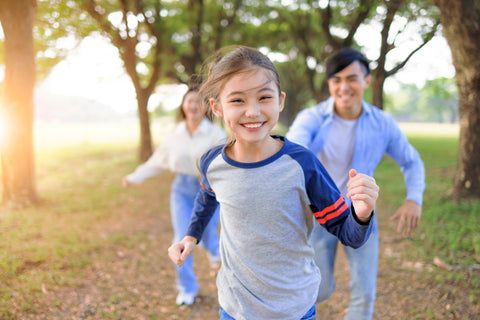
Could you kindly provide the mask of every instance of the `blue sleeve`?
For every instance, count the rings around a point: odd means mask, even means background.
[[[294,121],[290,127],[286,135],[287,139],[303,146],[310,146],[318,130],[319,125],[317,119],[313,113],[315,108],[308,108],[299,112]]]
[[[317,222],[325,228],[330,233],[336,236],[342,244],[355,248],[357,248],[364,244],[368,238],[373,228],[373,215],[368,223],[363,223],[358,220],[352,206],[352,211],[349,206],[322,164],[309,150],[304,150],[302,157],[303,159],[301,164],[304,170],[307,195],[310,201],[310,206]]]
[[[200,191],[197,193],[190,222],[187,230],[186,235],[195,237],[198,241],[197,243],[201,240],[203,233],[219,204],[216,199],[215,194],[211,188],[206,176],[209,165],[218,153],[219,147],[215,147],[202,156],[200,160],[200,170],[202,174],[201,187]]]
[[[396,122],[389,115],[387,117],[389,121],[390,137],[387,147],[386,153],[399,165],[404,178],[407,193],[406,198],[408,200],[413,200],[421,206],[423,201],[423,194],[425,187],[425,173],[424,164],[418,152],[409,142],[407,138],[398,126]]]

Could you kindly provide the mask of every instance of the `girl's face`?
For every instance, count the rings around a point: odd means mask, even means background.
[[[283,109],[285,94],[278,92],[278,88],[270,75],[270,71],[260,68],[256,68],[249,71],[240,73],[231,77],[225,84],[219,96],[218,100],[211,99],[210,104],[215,115],[224,119],[225,124],[229,128],[237,143],[249,145],[263,146],[270,137],[270,133],[278,121],[280,111]]]
[[[202,118],[202,114],[200,109],[200,105],[199,94],[196,92],[192,91],[186,94],[184,101],[182,105],[183,110],[186,116],[186,119],[189,120],[200,121]]]

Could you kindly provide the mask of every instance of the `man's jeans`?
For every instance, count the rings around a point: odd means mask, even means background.
[[[355,249],[344,246],[345,253],[349,264],[351,280],[350,284],[351,294],[348,311],[345,317],[346,320],[370,320],[373,314],[376,291],[376,281],[378,266],[378,229],[376,219],[374,227],[368,240],[362,247]],[[335,258],[337,249],[338,239],[333,235],[329,233],[320,225],[316,223],[310,239],[310,242],[315,251],[315,261],[321,272],[321,282],[317,302],[326,300],[333,292],[335,288],[334,269]]]
[[[175,178],[173,183],[170,198],[170,203],[171,219],[174,231],[174,243],[181,241],[185,235],[189,224],[196,194],[200,189],[200,185],[197,178],[186,175],[178,174]],[[181,267],[175,266],[177,273],[176,279],[178,292],[196,295],[198,291],[198,286],[193,265],[193,255],[192,253]],[[203,234],[202,239],[199,245],[204,247],[209,252],[211,256],[218,257],[219,253],[218,224],[218,210],[212,218]]]

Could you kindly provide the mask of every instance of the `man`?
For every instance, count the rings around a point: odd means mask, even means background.
[[[371,81],[369,62],[361,53],[352,49],[346,48],[341,50],[328,59],[326,65],[326,74],[331,97],[315,106],[301,111],[287,133],[287,138],[311,149],[319,158],[343,194],[346,194],[349,168],[353,168],[358,172],[372,176],[376,167],[386,152],[399,165],[404,176],[407,193],[405,202],[390,219],[399,219],[397,230],[405,235],[411,234],[416,228],[420,220],[425,180],[424,165],[418,153],[407,139],[391,116],[374,106],[363,101],[364,93]],[[360,249],[344,248],[348,260],[351,277],[351,296],[348,310],[345,319],[352,320],[371,319],[373,315],[378,264],[378,229],[375,219],[375,227],[368,241]],[[335,288],[334,267],[337,244],[337,239],[329,235],[320,225],[316,225],[312,233],[310,241],[315,250],[315,258],[322,275],[317,301],[322,301],[328,298]]]

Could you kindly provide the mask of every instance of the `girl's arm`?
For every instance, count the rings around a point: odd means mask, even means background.
[[[168,248],[168,252],[169,256],[173,263],[180,267],[185,262],[189,255],[193,252],[198,241],[195,237],[189,236],[185,236],[181,241],[172,245]]]
[[[177,266],[181,266],[193,251],[196,245],[200,240],[205,229],[218,206],[218,203],[212,192],[203,189],[197,193],[192,216],[186,234],[187,234],[180,242],[176,243],[169,247],[168,252],[170,258]]]
[[[349,172],[349,181],[347,182],[348,192],[346,196],[352,199],[352,204],[355,210],[355,214],[360,221],[364,223],[368,223],[372,215],[373,210],[374,210],[379,191],[379,187],[376,183],[374,178],[367,175],[362,174],[358,174],[353,168]]]

